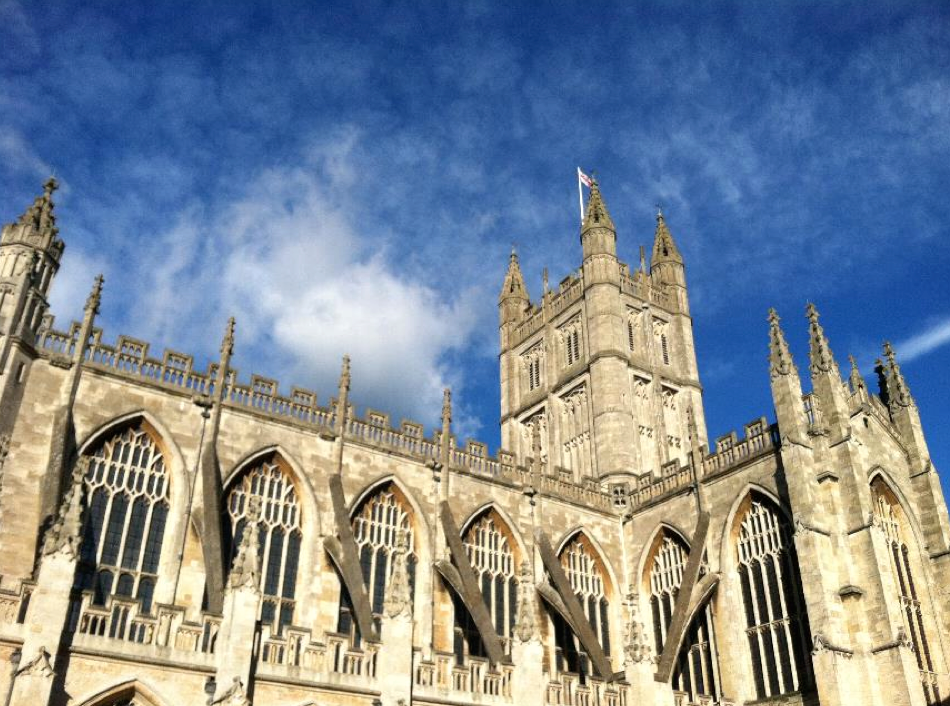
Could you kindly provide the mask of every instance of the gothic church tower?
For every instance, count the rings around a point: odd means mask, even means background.
[[[658,214],[650,268],[642,255],[639,268],[633,271],[617,258],[616,229],[597,183],[593,183],[581,229],[582,267],[562,280],[556,291],[545,290],[539,303],[530,303],[516,254],[512,254],[499,301],[502,446],[523,457],[531,456],[533,427],[540,426],[543,459],[550,474],[561,473],[573,480],[620,481],[645,474],[659,475],[664,464],[685,462],[692,444],[706,444],[704,413],[690,317],[684,263],[662,213]],[[688,416],[692,409],[698,439],[690,439]]]

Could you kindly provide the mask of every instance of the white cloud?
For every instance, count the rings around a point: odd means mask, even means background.
[[[269,170],[253,179],[236,199],[205,213],[197,207],[186,208],[131,268],[123,288],[137,298],[135,326],[143,330],[136,334],[164,339],[179,348],[216,336],[228,314],[237,316],[237,359],[255,362],[253,373],[281,376],[285,393],[292,384],[315,388],[325,402],[334,391],[342,354],[352,356],[354,397],[357,402],[429,423],[437,419],[443,386],[460,387],[463,372],[446,361],[446,354],[466,344],[476,319],[472,293],[466,290],[446,297],[417,273],[392,263],[384,241],[373,233],[358,232],[351,214],[362,205],[353,202],[348,188],[355,167],[346,163],[346,144],[315,155],[313,164]],[[476,431],[477,421],[458,432]]]
[[[899,343],[896,347],[901,362],[909,362],[925,355],[938,348],[950,343],[950,317],[946,317],[937,321],[924,330]]]

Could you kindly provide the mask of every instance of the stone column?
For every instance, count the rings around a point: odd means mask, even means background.
[[[522,561],[520,572],[517,612],[512,649],[512,659],[514,666],[514,672],[512,678],[512,701],[519,706],[543,706],[546,687],[546,680],[543,671],[543,661],[544,649],[540,637],[538,628],[536,591],[532,567],[530,561]]]
[[[404,706],[411,703],[413,680],[413,606],[407,566],[408,538],[404,530],[400,530],[395,547],[391,554],[392,570],[387,588],[381,630],[381,645],[377,659],[377,677],[381,693],[381,706]]]
[[[217,690],[211,704],[229,706],[249,706],[252,702],[247,692],[251,680],[257,622],[261,601],[257,519],[260,511],[260,498],[251,498],[248,517],[228,580],[223,602],[223,618],[215,646]]]
[[[56,666],[59,660],[59,652],[70,609],[70,594],[74,582],[78,555],[81,542],[82,516],[82,484],[87,463],[81,462],[74,470],[71,485],[67,492],[54,522],[45,535],[36,588],[32,594],[25,622],[25,634],[20,665],[15,674],[9,706],[46,706],[50,701]]]

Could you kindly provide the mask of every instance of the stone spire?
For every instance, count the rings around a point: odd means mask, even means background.
[[[855,358],[853,355],[849,355],[850,368],[849,379],[849,383],[852,393],[860,393],[866,396],[866,384]]]
[[[666,262],[672,262],[682,265],[683,261],[682,257],[676,245],[672,235],[666,224],[662,211],[658,210],[656,218],[657,222],[652,253],[651,268],[656,267],[656,265]]]
[[[396,618],[402,616],[412,617],[412,598],[408,568],[408,534],[404,529],[398,529],[396,544],[391,554],[392,570],[387,587],[384,605],[384,611],[389,618]]]
[[[582,233],[593,228],[605,228],[615,232],[615,226],[608,212],[597,181],[592,179],[590,190],[590,194],[581,229]]]
[[[251,496],[248,501],[247,521],[244,526],[239,546],[228,579],[228,588],[233,589],[248,587],[258,591],[260,573],[258,531],[257,523],[260,515],[261,501],[259,497]]]
[[[513,630],[516,637],[522,642],[539,641],[537,617],[536,596],[536,589],[531,567],[528,561],[522,560],[520,570],[518,588],[517,614]]]
[[[826,336],[819,321],[819,314],[814,304],[809,303],[806,308],[806,314],[809,321],[810,339],[810,371],[813,378],[822,373],[832,373],[840,375],[836,361],[835,361]]]
[[[889,407],[909,407],[915,404],[899,366],[896,361],[894,350],[889,342],[884,342],[884,352],[887,359],[886,374],[887,400]]]
[[[509,298],[524,299],[528,299],[527,291],[525,285],[517,254],[513,247],[510,255],[508,267],[500,294],[499,299],[500,302]]]
[[[770,374],[773,379],[777,377],[792,374],[797,374],[797,370],[783,332],[780,326],[780,319],[775,309],[771,307],[768,318],[770,329],[770,353],[769,357],[770,367]]]
[[[101,273],[95,277],[93,286],[87,299],[84,310],[92,313],[93,316],[98,315],[102,290],[104,281],[104,277]]]

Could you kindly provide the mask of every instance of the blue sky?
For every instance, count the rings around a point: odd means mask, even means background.
[[[334,392],[341,354],[352,354],[356,402],[435,425],[443,384],[454,387],[459,431],[497,445],[497,296],[511,244],[516,242],[532,295],[539,294],[543,266],[556,282],[579,264],[575,166],[596,171],[617,229],[621,257],[635,263],[639,244],[650,245],[658,201],[685,257],[711,438],[764,414],[773,417],[767,374],[767,308],[778,308],[801,370],[807,369],[806,302],[815,301],[840,364],[853,352],[868,376],[883,339],[893,340],[922,415],[937,466],[950,474],[950,7],[946,2],[594,3],[227,3],[34,3],[0,0],[0,211],[4,222],[17,217],[52,170],[62,182],[57,208],[68,251],[52,297],[60,324],[78,315],[95,271],[107,275],[101,322],[110,339],[121,332],[196,355],[202,367],[215,354],[227,315],[238,316],[238,367],[317,391],[324,401]]]

